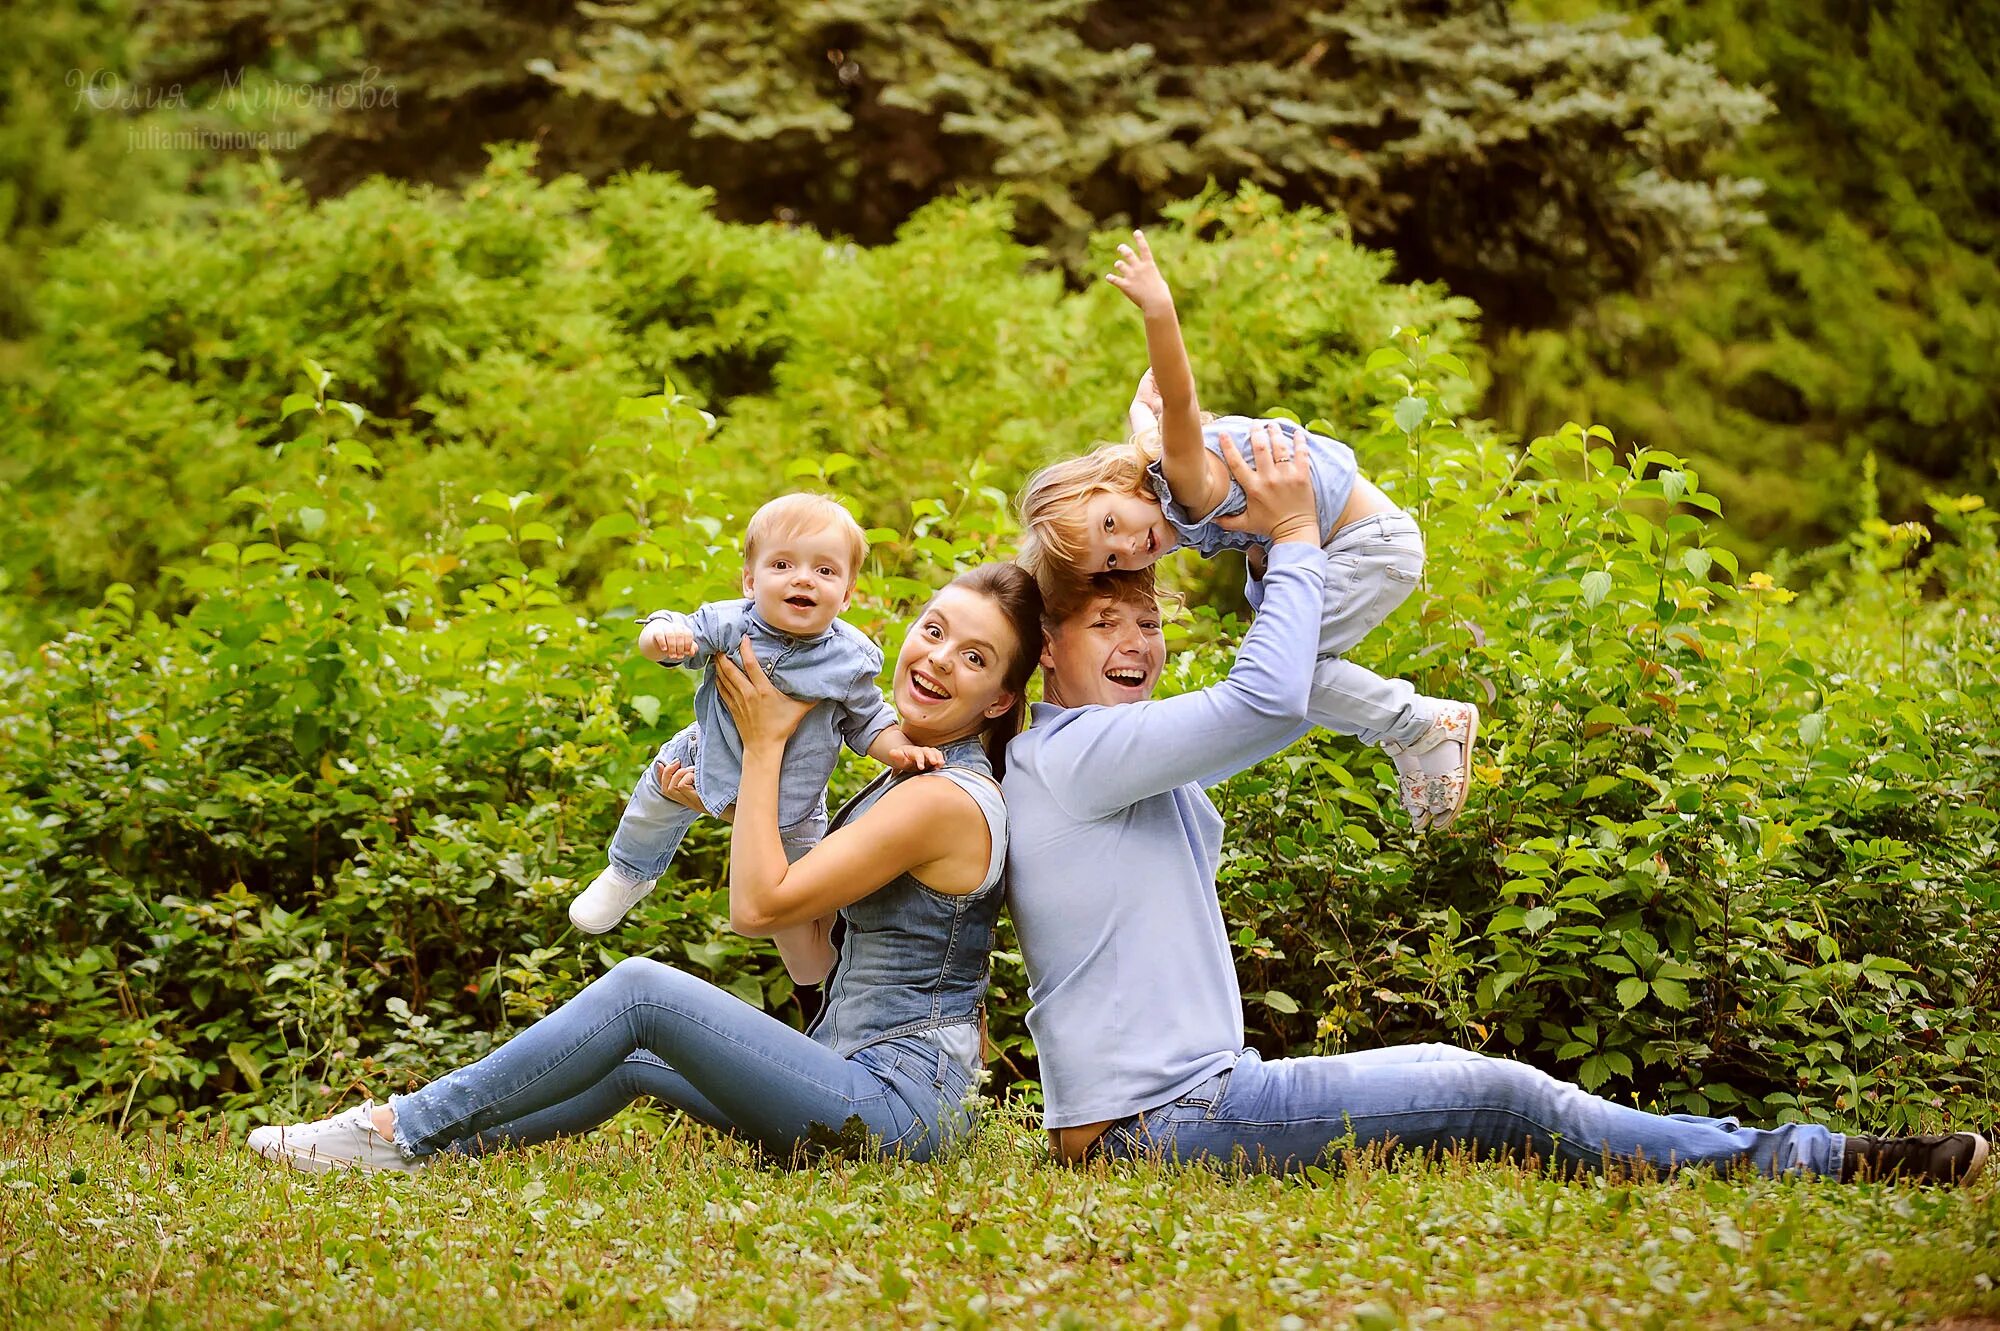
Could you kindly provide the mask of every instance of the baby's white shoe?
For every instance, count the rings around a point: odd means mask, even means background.
[[[1404,808],[1411,814],[1414,830],[1441,830],[1455,820],[1467,799],[1479,716],[1478,708],[1472,703],[1444,702],[1425,731],[1408,744],[1385,740],[1379,745],[1392,759],[1398,772],[1398,793]]]
[[[577,929],[590,934],[601,934],[617,926],[634,905],[652,891],[658,880],[636,880],[627,876],[614,865],[608,865],[589,886],[576,897],[569,908],[569,917]]]

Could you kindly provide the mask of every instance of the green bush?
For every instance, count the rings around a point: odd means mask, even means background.
[[[573,178],[537,181],[527,149],[496,149],[489,171],[460,197],[378,181],[318,205],[275,176],[193,222],[106,231],[50,259],[36,373],[0,395],[0,565],[43,634],[123,581],[141,608],[175,608],[159,568],[245,531],[239,511],[214,501],[239,486],[311,470],[277,454],[299,428],[273,416],[303,354],[340,366],[344,392],[369,413],[362,436],[388,469],[387,480],[355,480],[384,525],[413,549],[481,490],[531,490],[580,528],[626,502],[618,447],[600,444],[605,403],[649,391],[667,374],[723,417],[714,483],[740,500],[767,494],[777,466],[803,450],[842,451],[863,464],[844,479],[877,526],[905,521],[909,495],[942,493],[976,456],[1012,485],[1026,468],[1115,429],[1143,362],[1143,333],[1108,287],[1073,295],[1009,234],[1009,210],[996,200],[948,199],[921,210],[890,245],[864,251],[786,227],[727,224],[709,216],[707,193],[647,172],[592,190]],[[1359,410],[1365,354],[1400,325],[1462,337],[1474,310],[1435,288],[1387,284],[1388,259],[1350,243],[1344,224],[1309,209],[1287,214],[1265,193],[1205,194],[1177,214],[1206,244],[1166,243],[1181,258],[1191,336],[1206,340],[1217,399],[1312,401],[1337,418]],[[567,592],[586,598],[606,567],[603,543],[583,539],[552,556]]]
[[[67,1108],[123,1124],[219,1110],[241,1120],[315,1102],[329,1088],[393,1089],[475,1054],[629,952],[668,958],[782,1012],[793,996],[769,948],[727,933],[716,831],[704,829],[625,929],[597,941],[566,933],[565,902],[591,872],[647,751],[681,723],[689,684],[628,651],[634,613],[730,593],[742,520],[763,497],[797,483],[844,490],[875,529],[854,622],[889,643],[931,586],[1011,547],[1007,494],[1026,468],[1115,422],[1137,367],[1139,332],[1111,292],[1065,296],[1007,236],[1005,209],[974,198],[935,205],[884,251],[832,249],[802,232],[715,224],[684,186],[640,175],[601,191],[536,183],[507,155],[463,202],[382,185],[314,208],[280,185],[196,232],[129,232],[95,241],[102,274],[58,260],[47,392],[4,417],[31,462],[9,532],[10,567],[34,617],[62,630],[0,662],[8,687],[0,718],[0,1090],[12,1115]],[[1322,736],[1230,783],[1217,797],[1232,829],[1222,887],[1259,1045],[1275,1053],[1439,1037],[1524,1056],[1600,1089],[1681,1110],[1820,1117],[1871,1128],[1990,1117],[2000,1082],[1995,1006],[2000,573],[1992,514],[1976,500],[1935,499],[1938,534],[1868,518],[1800,600],[1716,542],[1715,498],[1679,460],[1573,424],[1518,449],[1460,422],[1472,371],[1450,351],[1471,311],[1437,291],[1397,288],[1326,219],[1250,193],[1193,200],[1155,243],[1179,278],[1205,400],[1223,409],[1329,404],[1367,471],[1420,516],[1433,556],[1426,587],[1362,654],[1486,711],[1479,790],[1451,834],[1412,838],[1378,754]],[[1185,564],[1199,606],[1175,622],[1170,690],[1219,678],[1241,627],[1214,592],[1226,569]],[[1002,1083],[1034,1076],[1019,956],[1002,950],[993,999]],[[131,580],[114,579],[137,532],[155,533]],[[61,521],[62,505],[88,505],[94,529]]]

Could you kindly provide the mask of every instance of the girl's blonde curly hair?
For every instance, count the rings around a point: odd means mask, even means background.
[[[1082,565],[1090,543],[1083,509],[1094,495],[1106,493],[1155,498],[1146,476],[1147,467],[1161,455],[1160,431],[1147,429],[1120,443],[1104,443],[1086,454],[1049,465],[1032,475],[1018,500],[1024,534],[1016,560],[1038,576],[1084,572]]]

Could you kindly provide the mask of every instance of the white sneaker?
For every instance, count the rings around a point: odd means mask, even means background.
[[[384,1139],[374,1128],[370,1115],[374,1102],[368,1102],[313,1123],[283,1126],[269,1125],[254,1129],[248,1136],[248,1147],[271,1161],[284,1163],[307,1172],[326,1172],[339,1169],[356,1169],[366,1171],[413,1172],[423,1166],[423,1160],[406,1158],[397,1146]]]
[[[590,934],[601,934],[617,926],[634,905],[652,891],[658,880],[633,880],[614,866],[608,865],[592,883],[574,899],[569,909],[569,917],[577,929]]]
[[[1405,809],[1412,815],[1414,831],[1440,830],[1450,825],[1462,809],[1469,791],[1473,752],[1480,713],[1474,703],[1444,702],[1423,735],[1406,744],[1384,740],[1379,747],[1391,756],[1398,773],[1398,794]]]

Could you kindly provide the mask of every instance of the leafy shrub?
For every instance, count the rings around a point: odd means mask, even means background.
[[[706,192],[645,172],[591,190],[572,177],[541,183],[526,148],[502,148],[462,197],[378,181],[318,205],[275,176],[218,203],[202,222],[105,231],[50,259],[36,374],[0,392],[0,480],[16,500],[0,510],[0,571],[27,599],[37,637],[123,581],[141,609],[176,609],[158,570],[219,540],[243,540],[242,512],[214,500],[300,466],[277,456],[299,427],[273,416],[302,354],[339,366],[344,393],[369,414],[362,435],[388,475],[352,481],[409,551],[486,489],[543,495],[548,516],[583,527],[626,502],[617,445],[601,445],[604,404],[649,391],[668,375],[724,417],[712,483],[740,499],[767,494],[774,467],[803,449],[845,453],[864,464],[844,478],[877,526],[904,522],[910,495],[944,493],[976,456],[1005,480],[1116,427],[1143,362],[1143,333],[1111,290],[1072,294],[1009,234],[1009,209],[994,200],[948,199],[922,210],[891,245],[863,251],[789,228],[722,223],[709,215]],[[1460,336],[1473,308],[1435,288],[1387,284],[1388,259],[1352,244],[1342,223],[1252,191],[1202,196],[1180,214],[1209,244],[1181,247],[1191,332],[1216,349],[1214,389],[1231,397],[1314,401],[1337,417],[1362,406],[1360,367],[1368,351],[1400,325]],[[583,538],[550,556],[566,593],[588,598],[606,568],[604,543]]]
[[[708,223],[693,192],[647,176],[595,193],[535,184],[502,158],[486,193],[455,203],[381,187],[379,217],[274,193],[217,232],[265,256],[259,267],[167,233],[127,236],[138,270],[102,278],[152,305],[84,327],[82,269],[67,275],[71,367],[37,409],[102,431],[46,439],[6,426],[105,516],[93,543],[15,567],[63,632],[1,663],[9,701],[0,714],[0,1090],[14,1114],[67,1107],[125,1124],[217,1109],[241,1119],[344,1087],[394,1088],[476,1054],[629,951],[676,960],[779,1012],[794,998],[769,949],[727,933],[716,830],[698,831],[667,882],[616,936],[579,943],[563,920],[649,750],[681,722],[689,681],[627,651],[634,613],[730,593],[748,511],[788,483],[844,489],[874,526],[855,622],[893,642],[912,606],[955,569],[1008,551],[1007,493],[1025,465],[1088,439],[1065,423],[1114,419],[1136,369],[1137,335],[1108,292],[1064,297],[1006,237],[1004,209],[965,199],[927,210],[889,253],[835,251],[797,233]],[[1992,514],[1972,498],[1934,501],[1943,540],[1872,517],[1823,561],[1815,591],[1799,599],[1715,541],[1716,499],[1680,460],[1574,424],[1517,449],[1460,422],[1472,371],[1448,349],[1470,311],[1439,293],[1394,288],[1324,220],[1251,195],[1204,195],[1156,242],[1182,280],[1206,401],[1224,409],[1331,400],[1366,469],[1420,516],[1433,554],[1426,587],[1362,654],[1487,712],[1478,792],[1451,834],[1411,838],[1378,754],[1318,736],[1219,792],[1232,831],[1222,885],[1260,1046],[1291,1052],[1440,1037],[1525,1056],[1595,1087],[1684,1110],[1830,1118],[1871,1127],[1990,1117],[2000,1063],[1994,1008],[2000,593]],[[1176,623],[1169,689],[1219,678],[1241,626],[1209,595]],[[1002,951],[993,1002],[1003,1078],[1033,1078],[1018,955]],[[159,525],[162,572],[68,608],[140,525]],[[412,245],[394,290],[341,279],[329,214],[372,256]],[[301,339],[332,342],[357,318],[352,390],[312,362],[294,392]],[[641,240],[653,215],[714,257],[695,266]],[[621,386],[670,362],[706,377],[644,397]],[[1369,354],[1363,331],[1389,318],[1431,327]],[[590,286],[598,246],[651,275]],[[539,411],[536,448],[494,442]],[[1213,590],[1221,566],[1184,565],[1184,581]]]

